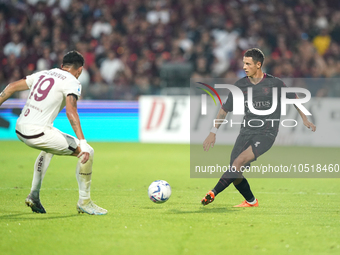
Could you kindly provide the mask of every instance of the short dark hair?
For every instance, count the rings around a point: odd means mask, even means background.
[[[264,54],[260,49],[256,48],[251,48],[253,49],[249,49],[245,52],[244,57],[252,57],[255,64],[258,62],[260,62],[262,68],[265,57]]]
[[[77,51],[72,51],[68,52],[64,55],[62,64],[64,65],[62,66],[74,66],[75,69],[79,69],[78,68],[84,65],[84,59],[82,55]]]

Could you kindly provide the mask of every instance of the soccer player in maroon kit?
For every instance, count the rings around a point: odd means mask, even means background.
[[[258,207],[258,201],[253,194],[247,180],[243,175],[241,171],[243,167],[251,166],[249,164],[270,149],[274,142],[278,132],[279,126],[279,122],[264,121],[267,119],[280,119],[281,113],[281,88],[286,87],[282,80],[265,73],[261,70],[264,60],[264,55],[261,50],[254,48],[246,51],[243,58],[243,66],[246,76],[234,84],[241,90],[246,97],[248,87],[253,87],[253,101],[254,107],[258,110],[266,110],[271,109],[273,103],[272,96],[272,92],[273,88],[278,88],[278,104],[276,110],[272,113],[268,115],[260,116],[250,112],[246,104],[244,120],[245,124],[241,126],[240,134],[238,136],[231,154],[230,163],[231,168],[224,173],[214,188],[207,193],[201,201],[204,206],[214,201],[216,195],[220,193],[232,183],[235,187],[244,197],[245,201],[233,207]],[[216,119],[225,119],[228,113],[233,111],[233,95],[230,93],[226,101],[220,109]],[[217,130],[221,124],[216,123],[203,143],[203,147],[205,151],[214,146],[216,139],[216,134]],[[305,126],[315,132],[316,128],[314,124],[308,120],[307,116],[298,108],[294,105],[301,117]],[[260,127],[248,126],[248,120],[256,120],[262,120],[265,124]],[[295,98],[298,96],[294,93],[287,93],[287,98]]]

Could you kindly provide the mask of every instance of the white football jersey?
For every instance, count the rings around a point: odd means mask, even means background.
[[[49,70],[41,71],[33,74],[26,77],[26,82],[30,90],[26,104],[22,110],[21,114],[17,121],[17,125],[26,125],[26,124],[38,126],[53,126],[53,121],[61,110],[65,107],[67,94],[73,94],[79,97],[81,94],[81,83],[70,73],[60,69],[56,68]]]

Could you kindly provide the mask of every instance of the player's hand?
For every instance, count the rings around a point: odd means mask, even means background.
[[[306,119],[303,120],[303,124],[309,129],[311,129],[311,131],[315,132],[316,130],[316,126],[306,118]]]
[[[216,140],[216,134],[215,134],[211,132],[210,132],[208,136],[205,140],[203,144],[203,147],[204,151],[208,151],[210,148],[211,147],[213,148],[214,145]]]
[[[81,162],[83,164],[84,164],[89,160],[91,148],[88,144],[86,140],[79,140],[79,146],[81,150],[81,151],[78,155],[77,157],[80,158],[82,155],[83,157],[83,158]]]

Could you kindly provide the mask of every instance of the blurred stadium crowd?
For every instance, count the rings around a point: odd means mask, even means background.
[[[46,0],[0,0],[0,85],[1,89],[9,83],[33,72],[60,66],[63,54],[75,48],[85,56],[85,70],[80,78],[83,86],[84,98],[93,99],[118,99],[132,100],[143,94],[160,94],[162,87],[167,86],[166,81],[162,80],[162,70],[168,64],[180,68],[189,65],[188,77],[200,79],[211,77],[228,78],[243,77],[242,56],[246,48],[259,47],[266,56],[264,71],[282,78],[313,78],[313,82],[306,84],[313,96],[340,96],[340,89],[337,83],[323,85],[316,80],[323,78],[340,77],[340,0],[195,0],[189,1],[181,0]],[[187,82],[178,86],[188,86]]]

